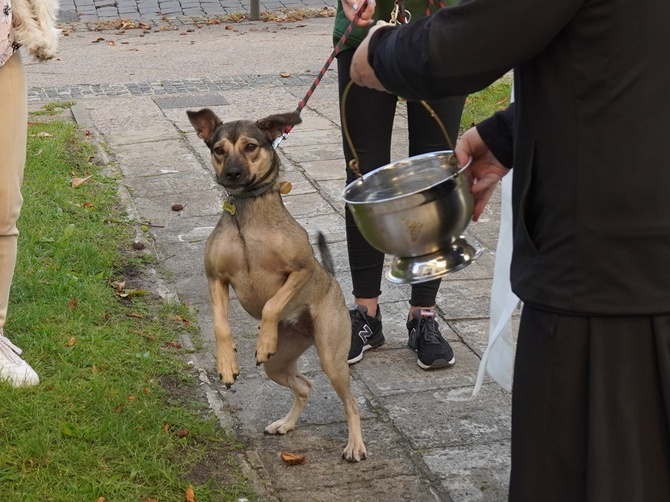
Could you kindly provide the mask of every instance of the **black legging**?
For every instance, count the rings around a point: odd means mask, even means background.
[[[359,169],[362,175],[389,163],[393,126],[398,97],[388,93],[352,85],[347,96],[345,106],[347,128],[359,159]],[[384,259],[384,254],[372,247],[359,232],[348,209],[346,215],[347,244],[354,296],[361,298],[375,298],[381,294],[381,283]],[[451,148],[437,123],[420,102],[407,102],[409,136],[409,157]],[[429,103],[444,125],[451,140],[455,142],[466,97],[460,96]],[[430,307],[434,305],[441,280],[437,279],[429,282],[413,285],[409,303],[414,306]],[[354,50],[345,50],[337,56],[340,103],[344,91],[350,80],[349,71]],[[346,166],[346,184],[356,180],[356,175],[347,167],[353,156],[347,142],[343,141]]]

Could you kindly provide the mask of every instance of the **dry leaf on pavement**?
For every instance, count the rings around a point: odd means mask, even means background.
[[[281,452],[281,459],[288,465],[299,465],[305,463],[306,459],[305,455],[294,454],[287,452]]]

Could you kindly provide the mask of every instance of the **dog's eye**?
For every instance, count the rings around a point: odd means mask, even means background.
[[[245,147],[246,152],[252,152],[256,150],[258,146],[254,143],[247,143]]]
[[[220,146],[218,146],[213,149],[215,150],[213,150],[216,155],[223,155],[224,153],[224,151],[222,147]]]

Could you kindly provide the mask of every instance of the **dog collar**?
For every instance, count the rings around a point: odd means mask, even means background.
[[[276,180],[272,180],[274,181],[249,192],[245,192],[238,196],[229,196],[228,200],[224,200],[222,207],[224,211],[228,212],[233,216],[236,212],[236,205],[230,201],[231,199],[238,198],[243,198],[256,197],[267,191],[272,186],[273,186]],[[279,192],[283,195],[290,193],[292,189],[292,184],[287,181],[281,181],[279,184]]]

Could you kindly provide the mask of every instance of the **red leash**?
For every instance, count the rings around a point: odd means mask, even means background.
[[[322,79],[330,65],[335,58],[339,53],[347,38],[350,34],[354,27],[356,22],[361,16],[368,5],[368,1],[365,0],[350,23],[342,36],[334,48],[331,54],[304,97],[300,102],[296,110],[299,115],[303,109],[307,102]],[[273,143],[273,147],[276,149],[281,141],[286,138],[293,126],[288,126],[284,131],[282,135],[277,138]]]

